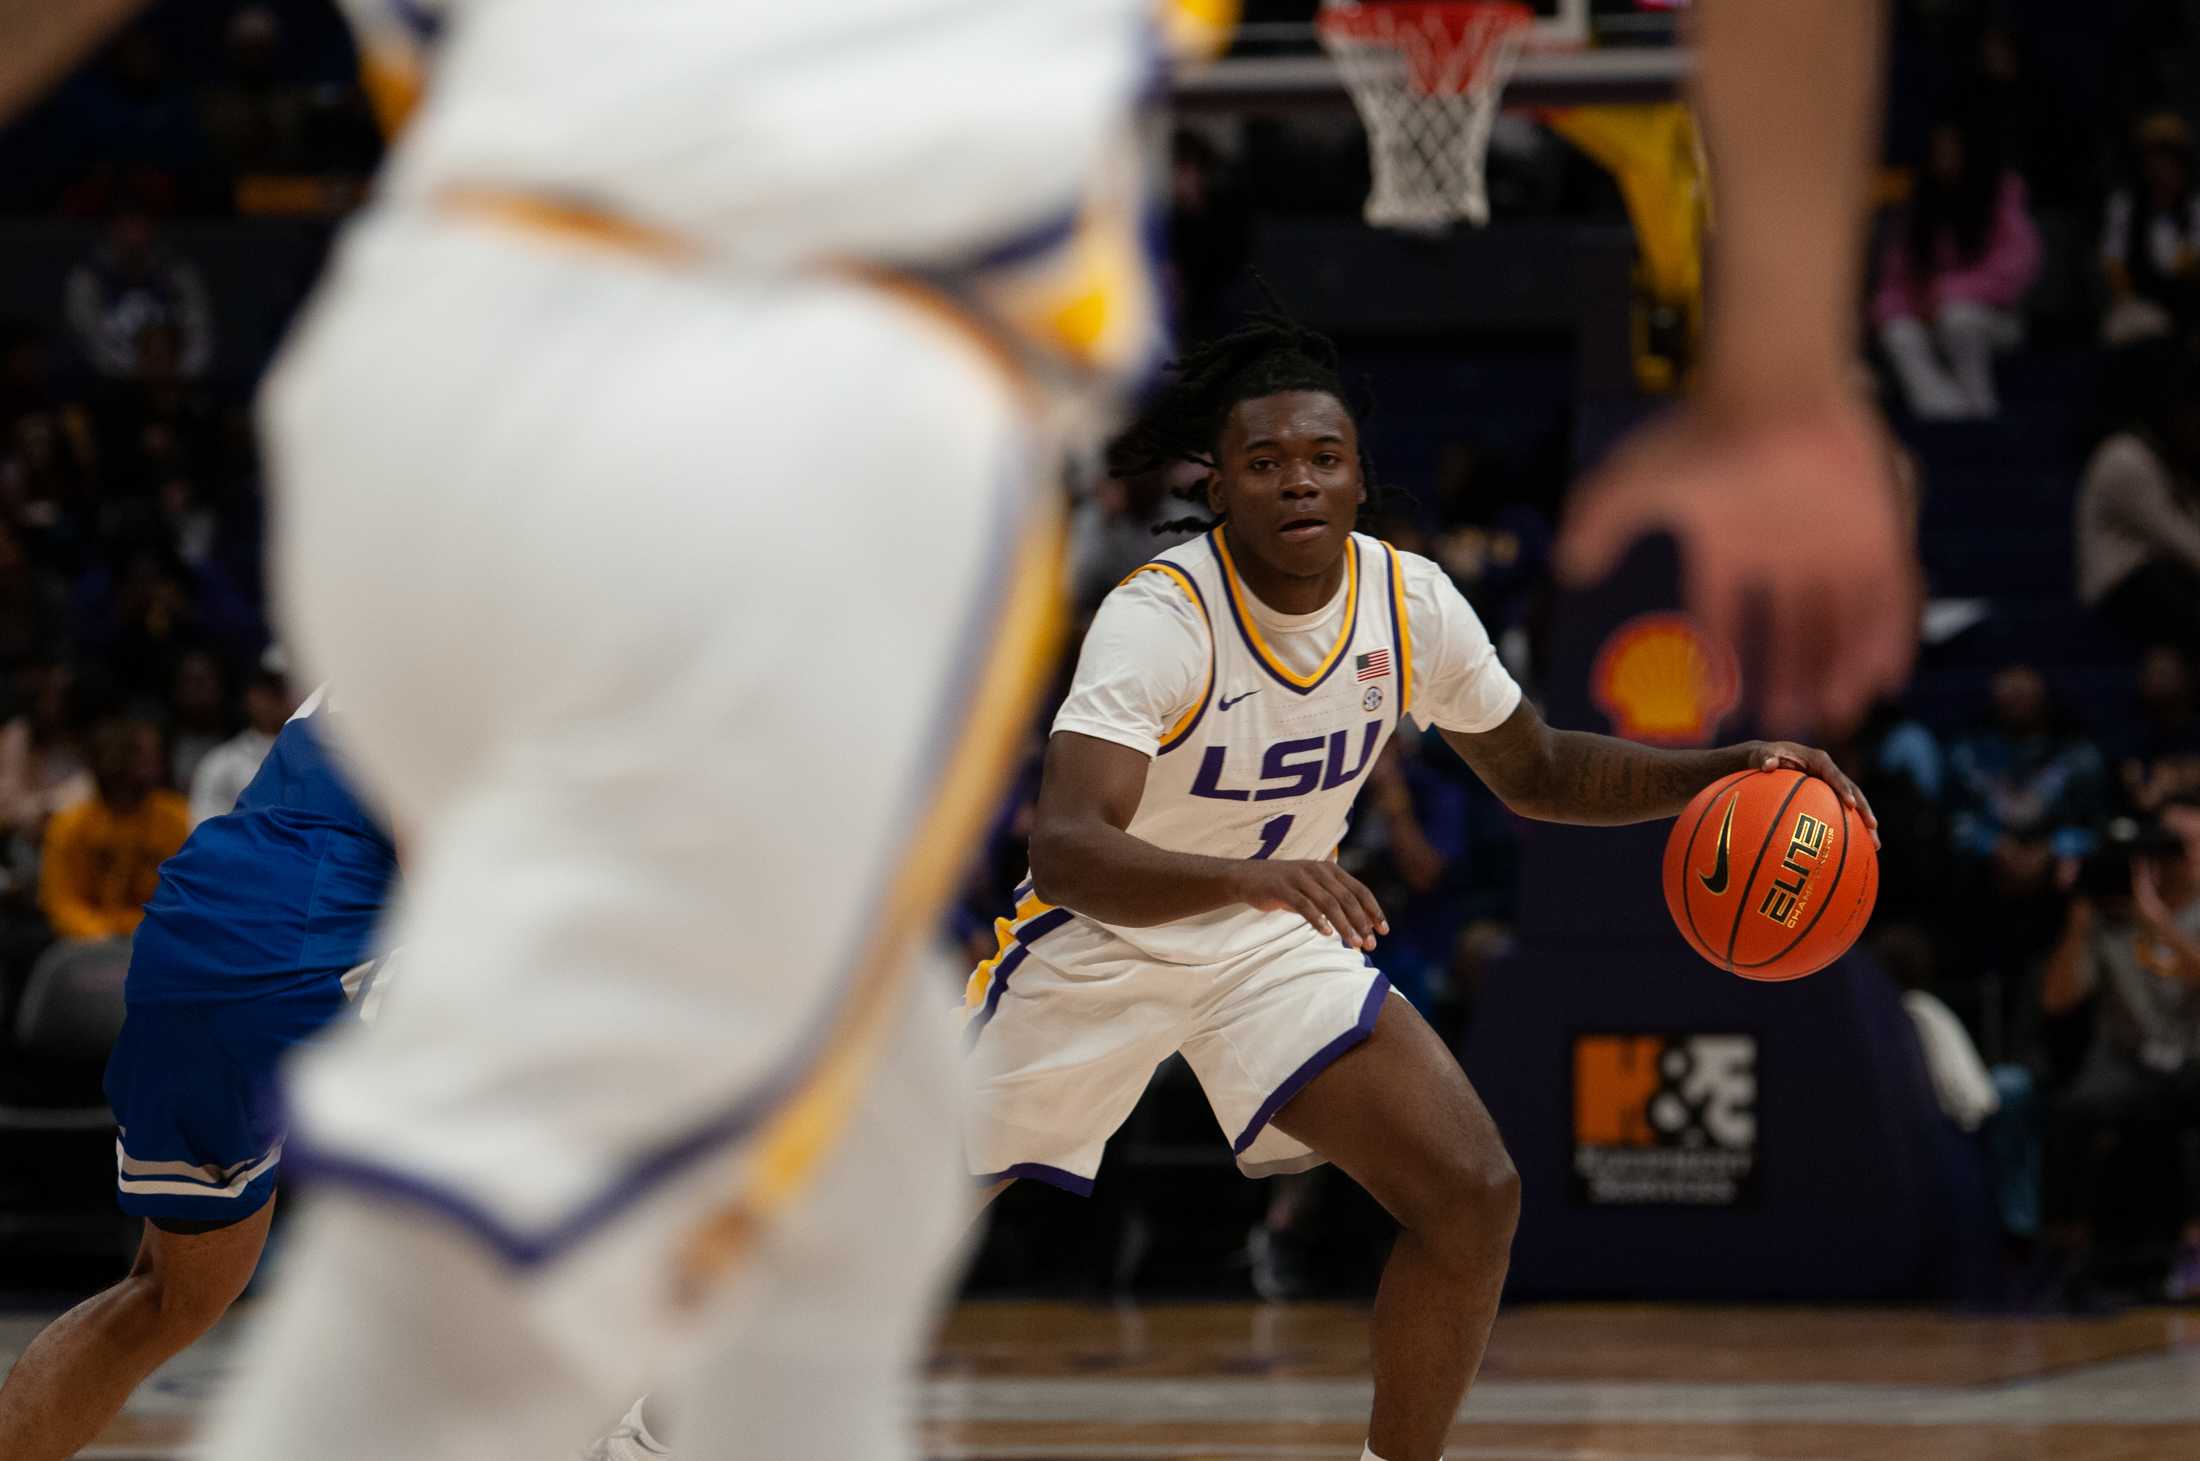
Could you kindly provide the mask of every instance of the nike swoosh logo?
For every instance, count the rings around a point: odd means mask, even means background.
[[[1260,692],[1258,686],[1254,691],[1243,692],[1234,697],[1224,696],[1218,702],[1218,711],[1227,712],[1232,706],[1246,698]]]
[[[1709,875],[1698,872],[1699,878],[1706,891],[1714,896],[1724,895],[1729,883],[1729,845],[1736,798],[1730,796],[1717,840],[1715,867]]]

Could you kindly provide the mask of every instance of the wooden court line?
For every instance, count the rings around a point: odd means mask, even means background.
[[[1340,1454],[1337,1445],[1140,1443],[1001,1443],[929,1450],[926,1461],[1139,1461],[1152,1457],[1162,1461],[1203,1461],[1207,1458],[1255,1458],[1259,1461],[1295,1461],[1295,1457],[1333,1461]],[[1447,1443],[1444,1454],[1448,1461],[1775,1461],[1752,1453],[1681,1454],[1572,1448],[1463,1447]]]

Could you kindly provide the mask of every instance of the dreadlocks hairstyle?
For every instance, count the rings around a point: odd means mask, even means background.
[[[1113,477],[1130,477],[1163,470],[1177,462],[1191,462],[1214,470],[1216,444],[1232,409],[1245,401],[1288,391],[1326,392],[1343,403],[1356,422],[1365,423],[1373,402],[1364,388],[1348,391],[1341,378],[1337,348],[1331,340],[1273,308],[1253,314],[1242,328],[1190,349],[1168,367],[1164,381],[1125,430],[1108,446],[1107,467]],[[1217,519],[1193,514],[1157,525],[1156,533],[1206,530]],[[1359,448],[1359,465],[1372,502],[1378,493],[1374,473],[1364,445]],[[1178,489],[1178,496],[1203,505],[1202,487]]]

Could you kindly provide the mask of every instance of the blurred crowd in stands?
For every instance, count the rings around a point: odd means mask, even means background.
[[[2089,1281],[2101,1196],[2135,1180],[2173,1211],[2148,1282],[2200,1297],[2200,356],[2200,174],[2189,108],[2200,100],[2200,15],[2170,0],[2100,6],[1901,0],[1872,284],[1857,306],[1890,417],[1919,465],[1923,551],[1936,596],[1918,688],[1836,748],[1887,828],[1874,953],[1906,985],[1943,1106],[1992,1153],[2007,1231],[2058,1300]],[[197,820],[227,809],[295,701],[264,605],[261,481],[248,405],[263,359],[229,323],[250,301],[215,286],[178,225],[212,219],[333,219],[357,201],[380,151],[338,19],[325,0],[232,4],[165,4],[0,144],[0,254],[59,219],[82,239],[54,297],[0,322],[0,1029],[26,970],[51,939],[126,937],[159,863]],[[1376,766],[1342,857],[1390,913],[1384,968],[1454,1038],[1472,1018],[1476,981],[1512,942],[1517,826],[1444,748],[1402,735]],[[1332,118],[1182,129],[1170,154],[1172,304],[1180,331],[1202,335],[1228,322],[1264,215],[1356,212],[1366,184],[1359,131]],[[1450,569],[1530,687],[1552,596],[1543,561],[1570,462],[1564,449],[1504,455],[1464,428],[1411,454],[1436,465],[1369,526]],[[1167,544],[1184,478],[1090,475],[1078,487],[1073,579],[1082,615],[1130,568]],[[1549,134],[1508,118],[1491,168],[1498,215],[1624,216],[1610,181]],[[953,934],[980,959],[1021,868],[1042,727],[954,918]],[[1301,1293],[1311,1281],[1289,1255],[1315,1205],[1302,1184],[1277,1197],[1248,1251],[1263,1293]],[[2018,450],[2038,494],[1998,472]],[[2024,434],[1998,458],[1986,432]]]

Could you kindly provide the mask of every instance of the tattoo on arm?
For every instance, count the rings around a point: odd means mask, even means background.
[[[1581,732],[1552,732],[1558,773],[1551,819],[1595,825],[1612,825],[1676,816],[1706,784],[1750,764],[1746,747],[1690,751],[1662,750],[1611,737]]]
[[[1487,733],[1472,735],[1444,730],[1443,736],[1497,795],[1519,814],[1537,819],[1585,825],[1620,825],[1677,815],[1697,792],[1716,778],[1752,765],[1752,749],[1746,745],[1691,751],[1664,750],[1598,734],[1553,730],[1525,702],[1510,719]]]

